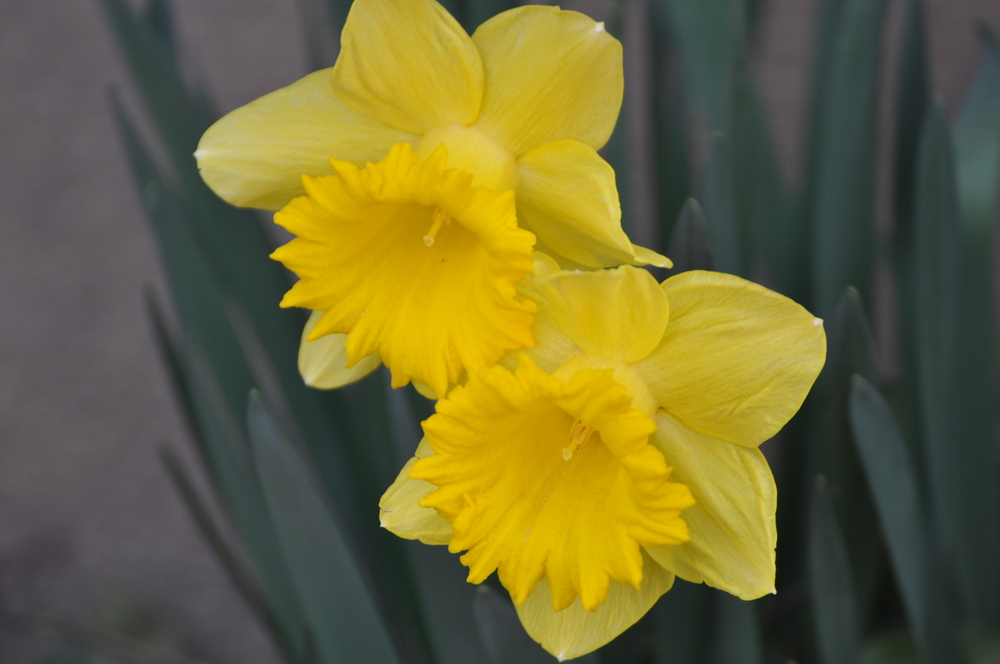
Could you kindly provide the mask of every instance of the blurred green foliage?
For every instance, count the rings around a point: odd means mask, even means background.
[[[777,595],[748,603],[682,580],[635,626],[584,663],[814,662],[823,663],[1000,662],[1000,499],[997,458],[996,339],[991,251],[1000,167],[1000,51],[993,36],[982,30],[983,64],[954,124],[929,94],[923,3],[907,0],[902,37],[886,44],[886,0],[819,0],[802,183],[785,181],[750,69],[752,24],[761,3],[747,0],[651,0],[650,28],[657,72],[653,99],[659,233],[676,269],[716,269],[765,282],[827,320],[828,364],[802,411],[767,448],[780,488]],[[139,14],[124,0],[102,0],[113,32],[170,160],[157,165],[116,95],[111,98],[120,133],[163,257],[177,324],[172,326],[151,297],[151,318],[167,367],[215,495],[203,496],[173,452],[164,450],[165,464],[202,532],[291,664],[537,662],[553,660],[526,638],[501,587],[466,585],[462,567],[446,551],[400,540],[377,527],[376,500],[414,448],[431,405],[409,389],[392,392],[382,371],[349,388],[323,394],[303,387],[294,362],[303,317],[275,306],[290,283],[268,255],[272,244],[257,215],[223,205],[202,183],[190,155],[214,116],[204,93],[184,79],[167,0],[151,0]],[[876,234],[876,210],[880,87],[885,76],[896,77],[891,236]],[[894,277],[899,372],[879,381],[870,329],[876,265]],[[348,0],[299,0],[311,66],[332,65]],[[443,3],[469,30],[512,4],[509,0],[449,0]],[[629,176],[624,132],[617,130],[606,152],[616,168],[627,228]],[[897,49],[898,71],[883,71],[882,51]],[[704,172],[693,171],[699,144],[709,145]],[[209,502],[218,500],[230,524],[216,524]]]

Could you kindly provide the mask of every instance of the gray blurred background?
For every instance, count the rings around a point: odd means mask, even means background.
[[[2,610],[90,622],[112,621],[144,611],[199,659],[225,664],[265,664],[279,659],[197,532],[161,466],[155,450],[164,440],[185,451],[187,441],[152,340],[142,297],[144,286],[162,287],[159,262],[107,108],[106,89],[112,82],[132,95],[96,0],[0,0],[0,663],[28,662],[60,646],[58,642],[19,634]],[[190,50],[200,60],[218,110],[225,112],[306,74],[303,40],[294,0],[175,0],[178,24]],[[811,0],[770,0],[760,26],[754,65],[787,176],[794,183],[806,100],[814,6]],[[953,113],[969,84],[980,58],[973,27],[978,18],[1000,32],[1000,0],[930,0],[928,19],[934,90]],[[625,1],[626,95],[641,102],[651,70],[645,59],[644,0]],[[640,102],[624,111],[632,144],[633,173],[652,157],[642,136],[646,115]],[[640,176],[630,193],[637,216],[653,219],[648,186]],[[608,8],[603,0],[565,4],[601,19]],[[891,4],[890,25],[898,24],[899,1]],[[883,370],[892,371],[890,352],[884,353]],[[884,333],[891,319],[875,322]]]

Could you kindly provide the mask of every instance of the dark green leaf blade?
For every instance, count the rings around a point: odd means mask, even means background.
[[[879,558],[878,520],[858,453],[851,434],[848,404],[852,375],[858,374],[872,382],[875,377],[874,342],[859,294],[854,288],[846,288],[833,315],[827,322],[828,346],[827,363],[819,377],[810,398],[812,452],[814,459],[813,472],[822,474],[837,495],[832,504],[847,549],[849,564],[857,584],[857,606],[861,616],[868,616],[875,596]]]
[[[851,285],[857,287],[864,301],[870,301],[871,272],[873,260],[875,175],[878,87],[882,27],[885,10],[885,0],[848,0],[844,7],[828,11],[837,17],[832,26],[821,21],[820,30],[834,30],[827,38],[833,47],[826,55],[821,49],[820,58],[826,58],[824,65],[818,66],[813,105],[813,143],[811,147],[807,203],[807,213],[812,234],[812,311],[822,317],[830,316],[844,287]]]
[[[905,443],[896,425],[888,405],[877,391],[861,376],[854,376],[850,397],[850,416],[852,428],[879,516],[893,569],[911,627],[924,652],[937,664],[958,661],[953,620],[944,603],[945,599],[937,577],[932,574],[935,558],[919,493],[916,474]]]
[[[984,61],[955,127],[955,158],[961,227],[959,305],[956,334],[958,341],[955,358],[955,380],[952,397],[951,436],[961,447],[962,463],[967,473],[960,530],[969,538],[958,560],[963,595],[971,617],[985,624],[1000,625],[1000,537],[1000,491],[995,470],[997,410],[996,372],[998,353],[993,304],[993,230],[996,217],[997,186],[1000,179],[1000,52],[995,37],[983,29]]]
[[[554,658],[546,652],[528,636],[521,624],[513,607],[508,599],[501,596],[488,585],[484,584],[477,588],[473,602],[473,612],[478,629],[487,648],[492,664],[539,664],[555,662]]]
[[[821,661],[825,664],[853,664],[857,660],[860,641],[860,623],[854,580],[846,547],[833,507],[829,488],[826,481],[818,478],[811,502],[809,534],[809,575],[811,600]]]
[[[703,211],[697,200],[690,198],[684,203],[673,229],[669,244],[669,254],[674,263],[672,274],[693,270],[712,270],[714,262],[711,237]]]
[[[254,461],[271,517],[309,624],[315,635],[318,650],[327,664],[352,664],[356,662],[391,663],[400,661],[376,600],[352,549],[303,460],[279,432],[258,394],[251,393],[248,408],[248,424]]]

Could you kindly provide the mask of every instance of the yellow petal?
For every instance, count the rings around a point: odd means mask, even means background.
[[[231,112],[211,126],[202,137],[195,155],[203,179],[221,197],[234,205],[278,210],[295,197],[304,194],[301,179],[302,174],[314,176],[332,174],[331,157],[361,165],[382,159],[393,144],[416,141],[416,137],[352,109],[336,98],[329,83],[331,69],[325,69],[311,74],[291,85],[273,92]]]
[[[295,199],[273,218],[298,237],[271,254],[300,277],[280,304],[327,312],[310,333],[311,340],[332,333],[348,334],[345,347],[353,362],[378,351],[392,374],[393,387],[401,387],[412,379],[429,384],[438,396],[444,396],[449,384],[457,382],[465,369],[492,365],[509,349],[530,345],[533,303],[516,300],[516,282],[532,269],[531,250],[535,237],[516,226],[513,191],[502,194],[470,186],[470,174],[444,167],[448,154],[443,146],[427,159],[419,162],[409,144],[394,146],[385,159],[362,170],[344,162],[336,162],[337,177],[303,178],[310,196]]]
[[[480,26],[472,38],[481,56],[486,79],[482,105],[477,125],[517,155],[555,141],[572,138],[598,150],[609,139],[621,105],[623,86],[622,51],[620,43],[605,31],[603,25],[582,14],[543,6],[525,6],[499,14]]]
[[[671,319],[659,347],[637,365],[651,387],[659,405],[695,431],[739,444],[755,446],[774,435],[797,412],[825,361],[826,343],[822,321],[788,298],[732,275],[692,270],[664,281],[663,289],[669,299]]]
[[[686,487],[668,481],[670,470],[659,453],[647,442],[653,423],[647,416],[631,407],[631,400],[609,371],[580,370],[568,382],[549,376],[523,357],[515,374],[496,366],[474,372],[465,386],[455,388],[424,424],[425,436],[436,454],[417,461],[410,475],[441,487],[420,502],[435,509],[452,523],[454,534],[448,548],[453,552],[467,550],[461,561],[469,567],[469,582],[480,583],[495,570],[517,604],[526,600],[542,577],[547,577],[555,610],[570,607],[578,595],[584,608],[592,611],[605,600],[612,579],[639,588],[643,577],[641,546],[684,542],[687,529],[678,514],[692,503]]]
[[[307,338],[325,312],[313,311],[302,333],[298,358],[298,368],[306,384],[317,389],[334,389],[352,383],[365,377],[381,365],[381,358],[377,352],[362,359],[349,368],[349,357],[344,345],[347,335],[343,334],[330,334],[311,342]]]
[[[527,275],[518,282],[517,289],[521,298],[535,303],[537,308],[531,330],[534,343],[533,347],[520,349],[506,353],[498,363],[513,372],[516,368],[521,354],[527,355],[537,366],[548,373],[552,373],[574,356],[580,352],[580,348],[562,331],[549,296],[545,289],[545,282],[547,277],[559,272],[559,268],[553,259],[536,251],[534,263],[535,268],[533,273]]]
[[[623,266],[616,269],[591,272],[562,272],[547,279],[545,284],[553,312],[563,333],[585,352],[604,359],[631,364],[649,355],[659,344],[668,326],[670,311],[667,297],[654,278],[645,270],[628,266]]]
[[[662,411],[655,418],[658,430],[649,438],[673,467],[672,478],[690,488],[695,504],[683,513],[689,528],[690,540],[682,545],[648,547],[649,554],[661,565],[683,579],[696,583],[703,582],[744,599],[754,599],[771,592],[774,588],[776,531],[775,523],[776,487],[766,460],[759,449],[745,447],[693,432],[675,418]]]
[[[648,265],[665,268],[672,268],[673,264],[670,259],[652,250],[633,244],[632,246],[634,258],[630,263],[634,265]]]
[[[558,612],[553,610],[551,592],[544,578],[524,603],[515,608],[527,633],[560,661],[582,656],[608,643],[640,619],[673,584],[675,576],[663,569],[643,552],[643,579],[639,589],[612,581],[606,602],[593,611],[584,610],[579,598],[568,608]]]
[[[417,502],[438,488],[423,480],[410,478],[409,474],[415,464],[419,459],[432,455],[433,451],[426,441],[422,439],[413,457],[406,463],[394,482],[386,491],[379,502],[380,514],[380,525],[400,537],[407,539],[415,539],[429,545],[447,545],[452,536],[452,525],[433,509],[420,506]]]
[[[576,265],[591,269],[616,266],[624,263],[670,265],[670,261],[656,253],[633,245],[621,227],[621,213],[613,169],[592,148],[577,141],[563,140],[537,148],[521,156],[517,162],[517,200],[519,220],[552,252]]]
[[[395,127],[418,134],[437,127],[471,124],[478,116],[483,89],[483,69],[479,55],[468,34],[442,6],[433,0],[356,0],[350,10],[342,33],[341,52],[333,71],[333,88],[337,96],[349,106]]]

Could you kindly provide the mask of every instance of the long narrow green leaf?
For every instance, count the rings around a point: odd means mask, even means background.
[[[781,290],[791,291],[785,284],[801,284],[788,274],[802,254],[802,235],[787,212],[786,196],[775,153],[758,99],[754,90],[748,56],[748,24],[745,0],[717,0],[693,3],[680,0],[662,0],[661,5],[667,9],[674,43],[678,44],[686,85],[700,103],[713,139],[713,148],[703,181],[701,197],[715,244],[716,269],[748,277],[759,259],[765,256],[774,266]]]
[[[697,200],[690,198],[684,204],[673,229],[669,244],[669,253],[674,263],[673,274],[693,270],[712,270],[714,263],[711,237],[703,211]]]
[[[678,579],[668,593],[661,598],[653,610],[655,622],[655,639],[657,654],[654,664],[701,664],[707,661],[712,639],[712,624],[715,595],[717,591],[702,584],[694,584]]]
[[[970,484],[970,464],[980,463],[982,459],[968,458],[961,450],[968,442],[954,437],[950,406],[956,378],[954,373],[956,317],[958,304],[960,233],[954,176],[951,135],[942,105],[937,101],[928,112],[922,133],[916,178],[916,247],[913,327],[915,332],[920,422],[933,519],[943,564],[939,574],[949,586],[958,586],[969,605],[981,588],[968,586],[969,574],[958,570],[968,560],[971,548],[981,546],[980,533],[966,532],[965,526],[971,522],[963,513],[968,508],[976,509],[967,496],[977,488]]]
[[[501,596],[486,584],[478,586],[473,603],[473,612],[478,629],[485,643],[492,664],[550,664],[556,660],[530,638],[522,627],[515,611],[509,600]]]
[[[860,641],[860,620],[853,576],[846,547],[833,507],[828,485],[824,480],[817,483],[811,502],[809,549],[809,575],[811,600],[821,661],[825,664],[854,664],[858,656]]]
[[[255,466],[280,543],[309,624],[315,634],[317,647],[325,664],[352,664],[365,662],[391,664],[400,660],[375,598],[352,549],[324,499],[304,461],[280,433],[258,394],[251,393],[248,408],[248,425]]]
[[[906,0],[904,29],[900,49],[899,81],[896,102],[895,206],[896,225],[894,231],[898,242],[911,243],[915,226],[913,211],[916,190],[915,182],[918,145],[925,116],[930,103],[923,0]]]
[[[657,208],[660,218],[659,238],[663,244],[671,237],[679,212],[687,199],[692,195],[691,160],[686,105],[688,101],[679,60],[678,44],[671,36],[669,13],[662,2],[653,2],[650,7],[651,17],[650,30],[655,74],[652,80],[653,127],[656,143],[655,159]]]
[[[170,448],[164,445],[159,450],[161,460],[201,534],[226,571],[231,581],[245,602],[258,617],[271,634],[273,640],[282,650],[287,661],[292,662],[296,659],[291,644],[287,642],[281,623],[263,596],[252,575],[248,572],[219,529],[179,458]]]
[[[812,311],[824,318],[832,312],[843,289],[850,284],[857,287],[865,301],[869,301],[873,255],[877,111],[881,37],[885,6],[884,0],[848,0],[847,5],[833,14],[840,14],[833,27],[821,24],[821,30],[835,30],[829,37],[833,46],[828,62],[815,84],[822,93],[822,103],[814,101],[814,141],[812,148],[807,212],[812,232]]]
[[[159,175],[117,98],[113,94],[111,100],[121,138],[127,150],[138,185],[143,194],[143,203],[156,233],[187,346],[182,365],[186,390],[196,410],[196,419],[209,461],[209,469],[246,544],[261,577],[268,603],[281,624],[286,640],[297,648],[301,627],[301,614],[271,525],[265,514],[263,499],[249,460],[249,451],[239,421],[233,414],[243,408],[234,404],[235,394],[252,386],[251,372],[241,355],[223,308],[211,271],[205,267],[184,221],[185,211]]]
[[[809,408],[812,417],[811,446],[815,461],[810,471],[823,475],[836,492],[833,507],[848,551],[849,561],[857,582],[858,609],[863,617],[869,613],[875,594],[879,557],[878,520],[859,457],[851,435],[848,403],[851,375],[858,374],[873,382],[875,377],[874,343],[859,295],[855,289],[849,287],[843,293],[833,316],[827,321],[828,347],[827,363],[812,392]]]
[[[952,405],[951,435],[958,447],[954,452],[966,473],[964,491],[958,496],[964,507],[958,529],[962,534],[958,562],[963,595],[971,618],[985,624],[1000,625],[1000,511],[1000,491],[995,470],[997,411],[996,373],[998,349],[993,311],[993,278],[992,245],[1000,166],[1000,52],[995,37],[983,29],[984,61],[955,128],[955,157],[961,225],[961,250],[957,347]]]
[[[758,610],[759,603],[746,601],[724,593],[716,593],[715,626],[709,660],[709,664],[764,664],[765,658],[763,637]]]
[[[924,514],[925,509],[919,496],[917,477],[905,443],[894,421],[890,408],[878,392],[862,376],[854,376],[850,397],[850,416],[852,428],[879,516],[893,569],[911,627],[918,641],[934,663],[941,664],[958,661],[953,622],[950,615],[938,603],[946,600],[939,591],[938,580],[932,575],[934,556]],[[929,620],[933,604],[935,620]]]
[[[701,199],[705,217],[713,244],[713,263],[716,270],[747,277],[743,252],[743,228],[738,214],[735,187],[735,177],[733,165],[733,147],[729,139],[719,135],[715,139],[704,177]]]

